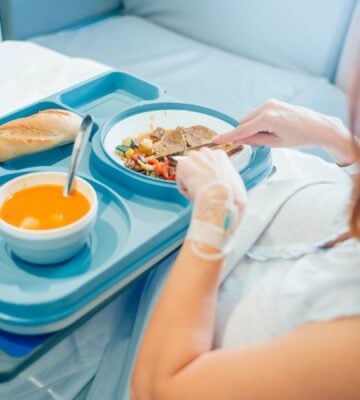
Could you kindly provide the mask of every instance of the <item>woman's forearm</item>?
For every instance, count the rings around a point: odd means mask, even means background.
[[[353,163],[357,160],[357,152],[353,140],[352,136],[350,132],[340,120],[336,118],[331,118],[331,123],[328,130],[328,135],[324,135],[324,140],[321,145],[334,159],[339,165],[343,166],[347,166]]]
[[[153,399],[161,386],[177,372],[203,353],[209,351],[212,345],[216,298],[221,268],[223,260],[210,261],[197,257],[191,249],[189,241],[186,240],[169,276],[164,289],[154,311],[139,351],[133,375],[132,390],[134,399]],[[204,249],[209,253],[219,251],[211,248]]]

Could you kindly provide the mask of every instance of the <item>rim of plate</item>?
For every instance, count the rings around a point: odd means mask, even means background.
[[[206,107],[189,103],[165,102],[166,103],[145,104],[133,107],[121,112],[110,119],[101,129],[101,146],[107,158],[123,172],[137,179],[158,184],[164,184],[173,186],[177,182],[152,177],[141,174],[125,167],[120,159],[118,160],[112,155],[105,145],[106,140],[113,127],[129,118],[133,117],[137,115],[146,114],[153,112],[170,111],[176,111],[189,112],[195,114],[201,114],[218,120],[224,124],[229,125],[229,128],[238,126],[238,121],[231,117],[219,111]],[[246,146],[249,150],[249,163],[253,154],[250,146]],[[125,135],[135,137],[142,132],[138,132],[133,135]],[[247,164],[242,169],[246,168]]]

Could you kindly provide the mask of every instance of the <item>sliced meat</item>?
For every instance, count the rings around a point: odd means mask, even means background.
[[[193,147],[198,146],[209,143],[213,137],[217,135],[217,133],[210,129],[206,127],[199,125],[195,126],[193,126],[189,128],[185,128],[184,131],[185,140],[188,147]]]
[[[166,156],[175,153],[183,151],[186,149],[186,145],[184,137],[184,128],[177,128],[171,131],[166,131],[166,133],[159,142],[156,143],[155,148],[155,153],[157,157]]]
[[[150,137],[153,139],[159,140],[163,138],[166,133],[164,128],[158,127],[154,130],[154,131],[150,133]]]

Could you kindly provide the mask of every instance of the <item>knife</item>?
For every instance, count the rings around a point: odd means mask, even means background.
[[[202,147],[215,148],[223,149],[227,154],[230,157],[237,153],[243,149],[243,145],[239,144],[229,144],[229,146],[234,145],[228,149],[224,149],[224,145],[213,144],[212,142],[207,144],[193,147],[185,149],[184,151],[179,152],[168,155],[166,156],[176,161],[178,161],[182,159],[187,155],[189,151],[195,150],[200,150]]]

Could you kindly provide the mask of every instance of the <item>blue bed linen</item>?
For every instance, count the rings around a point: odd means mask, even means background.
[[[118,346],[122,345],[126,349],[131,337],[139,300],[142,292],[145,277],[127,288],[112,302],[73,332],[15,378],[11,380],[0,384],[0,399],[14,399],[45,400],[53,398],[60,399],[74,399],[78,395],[84,392],[84,388],[89,385],[96,373],[104,353],[114,333],[121,327],[121,335],[117,336]],[[26,349],[26,342],[23,347],[16,350],[18,354]],[[118,367],[125,366],[120,358]]]
[[[326,79],[276,67],[242,57],[182,36],[139,17],[129,16],[113,16],[82,28],[68,30],[49,35],[36,37],[32,41],[73,57],[86,57],[141,76],[167,89],[170,94],[185,101],[203,104],[238,118],[269,98],[274,98],[313,108],[318,111],[337,116],[346,122],[346,96]]]
[[[132,372],[139,343],[152,311],[160,294],[169,272],[177,256],[178,251],[176,251],[168,256],[150,273],[139,300],[139,306],[136,314],[128,314],[129,320],[124,319],[125,323],[131,324],[131,336],[126,335],[128,325],[124,325],[124,321],[120,324],[112,337],[106,350],[90,388],[87,392],[86,400],[112,400],[117,399],[126,400],[130,400],[130,395],[129,391]]]
[[[9,40],[23,40],[29,37],[56,31],[71,26],[86,23],[100,18],[112,12],[118,12],[122,7],[122,0],[64,0],[60,1],[54,0],[23,0],[0,0],[0,18],[2,21],[2,31],[4,39]]]
[[[191,37],[203,42],[217,46],[239,55],[291,70],[303,71],[316,76],[323,76],[333,81],[342,47],[357,0],[222,0],[198,0],[194,1],[172,0],[124,0],[125,11],[142,17],[187,36]]]

